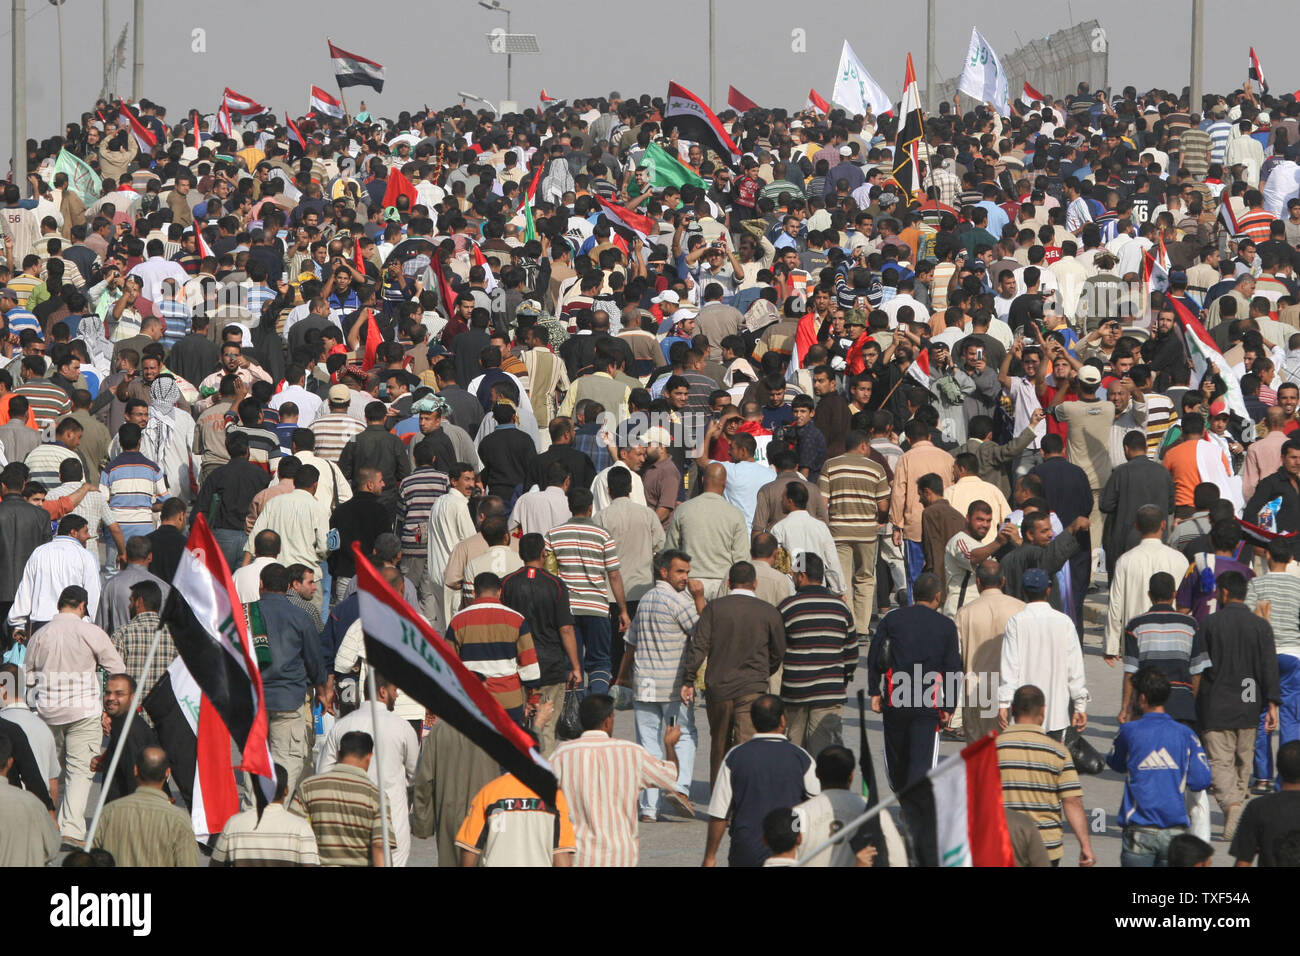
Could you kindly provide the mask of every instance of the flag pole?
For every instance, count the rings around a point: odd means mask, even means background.
[[[144,679],[149,671],[160,642],[163,631],[161,626],[156,628],[139,677],[129,710],[107,769],[104,772],[104,776],[94,813],[85,838],[85,850],[90,849],[105,805],[108,791],[124,750],[131,725],[141,703]]]
[[[887,799],[875,805],[856,818],[844,825],[828,839],[816,847],[794,865],[799,866],[805,866],[813,859],[826,850],[847,839],[865,823],[873,819],[886,809],[899,803],[901,795],[908,792],[914,784],[894,794]],[[922,778],[921,782],[929,778]]]
[[[373,743],[374,749],[374,760],[379,793],[383,848],[384,852],[385,866],[391,868],[392,863],[389,839],[388,806],[382,770],[381,751],[379,739],[379,713],[375,680],[374,676],[375,668],[367,662],[366,666],[368,695],[370,699],[371,712],[374,735]]]

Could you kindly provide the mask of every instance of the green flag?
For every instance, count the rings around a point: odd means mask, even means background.
[[[69,188],[79,196],[85,205],[89,206],[99,199],[102,187],[100,178],[90,166],[63,148],[56,159],[53,169],[54,173],[65,173],[68,178]]]
[[[650,167],[650,182],[654,188],[663,188],[669,186],[681,187],[686,184],[696,185],[707,190],[708,184],[704,179],[697,175],[674,156],[656,143],[651,143],[644,152],[641,163]]]

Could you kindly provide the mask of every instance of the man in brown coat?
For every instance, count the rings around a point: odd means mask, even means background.
[[[778,609],[755,596],[756,574],[753,564],[743,560],[730,567],[728,578],[729,593],[709,602],[700,615],[683,669],[681,696],[687,707],[694,704],[697,673],[707,657],[707,712],[711,734],[710,781],[714,780],[729,748],[747,742],[755,733],[749,713],[752,702],[767,691],[769,679],[781,664],[785,651],[785,630]]]

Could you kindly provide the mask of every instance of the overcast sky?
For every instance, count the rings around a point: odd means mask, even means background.
[[[363,97],[375,114],[394,116],[401,108],[447,105],[460,89],[496,101],[505,95],[505,57],[489,55],[484,34],[505,21],[470,0],[369,0],[365,3],[289,2],[146,0],[144,95],[167,105],[171,119],[193,106],[212,112],[226,84],[277,111],[305,112],[312,82],[336,93],[325,38],[386,65],[387,81],[383,95],[353,89],[347,98],[354,111]],[[513,10],[512,31],[537,34],[543,53],[514,57],[513,96],[522,106],[535,105],[539,88],[562,99],[610,92],[664,94],[671,78],[706,96],[708,88],[707,6],[703,0],[669,0],[635,5],[618,0],[504,0]],[[894,99],[900,92],[906,53],[911,50],[922,88],[925,84],[925,3],[870,2],[858,4],[818,0],[781,4],[717,0],[717,90],[722,101],[730,83],[761,104],[800,106],[810,85],[829,97],[842,41],[848,38],[869,71]],[[1048,0],[938,0],[937,71],[941,79],[959,74],[972,26],[976,26],[1005,61],[1020,44],[1081,21],[1097,18],[1109,36],[1111,85],[1179,89],[1189,81],[1191,0],[1095,0],[1073,4]],[[1206,2],[1205,90],[1235,89],[1245,77],[1248,46],[1254,44],[1274,93],[1300,87],[1294,48],[1295,7],[1277,0]],[[40,139],[60,130],[56,11],[46,0],[27,0],[28,136]],[[90,106],[101,87],[101,4],[92,0],[66,0],[64,23],[67,120]],[[0,155],[9,156],[11,68],[0,75]],[[110,0],[113,40],[132,15],[131,0]],[[131,94],[131,42],[128,34],[126,67],[118,74],[118,92]],[[791,52],[791,30],[806,30],[807,53]],[[206,53],[191,52],[191,30],[206,30]],[[860,11],[859,24],[844,30],[847,10]],[[9,59],[8,10],[0,38]]]

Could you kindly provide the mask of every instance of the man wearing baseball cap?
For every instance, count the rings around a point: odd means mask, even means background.
[[[1069,427],[1067,450],[1067,459],[1084,470],[1093,496],[1093,506],[1090,518],[1092,527],[1102,528],[1102,518],[1098,506],[1100,492],[1109,477],[1112,465],[1109,452],[1111,428],[1114,422],[1116,412],[1113,404],[1097,397],[1102,375],[1096,364],[1085,363],[1077,368],[1075,375],[1075,388],[1078,396],[1077,400],[1055,402],[1048,412],[1059,422]],[[1067,392],[1058,390],[1057,397],[1062,398]],[[1099,546],[1099,539],[1093,544]]]

